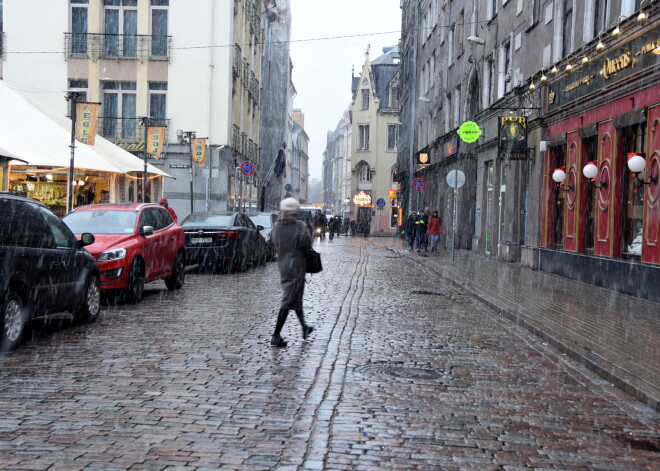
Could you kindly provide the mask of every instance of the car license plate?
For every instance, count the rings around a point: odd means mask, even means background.
[[[214,240],[210,237],[206,237],[208,238],[192,238],[191,241],[192,244],[199,244],[210,243]]]

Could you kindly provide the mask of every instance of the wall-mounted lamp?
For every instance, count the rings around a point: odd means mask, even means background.
[[[556,75],[558,73],[558,69],[556,65],[553,65],[552,70],[551,68],[550,72],[552,75]]]
[[[658,185],[658,174],[656,173],[647,180],[644,180],[644,174],[646,167],[646,161],[643,153],[632,153],[634,154],[629,154],[627,164],[630,171],[638,175],[639,186],[653,183],[654,185]]]
[[[541,76],[539,79],[539,80],[541,84],[545,84],[547,81],[547,76],[545,75],[545,71],[547,70],[544,66],[541,70]]]
[[[618,37],[621,34],[620,21],[627,18],[626,16],[619,16],[616,21],[616,23],[612,23],[612,25],[616,25],[614,29],[610,34],[614,37]]]
[[[557,186],[559,190],[567,192],[574,190],[574,186],[567,184],[562,186],[566,178],[565,167],[562,167],[555,169],[552,175],[552,179],[558,184]]]
[[[602,35],[606,34],[606,32],[605,31],[601,31],[598,35],[599,40],[595,48],[597,52],[602,52],[605,48],[605,46],[603,42],[602,41]]]
[[[535,79],[538,80],[540,79],[535,75],[533,75],[530,79],[529,91],[535,91],[537,87],[534,81]]]
[[[512,68],[510,68],[506,71],[504,79],[506,83],[510,83],[513,77],[513,75],[511,74],[515,73],[514,69]]]
[[[546,152],[547,150],[548,145],[548,141],[542,140],[539,144],[539,151],[542,152]]]
[[[595,188],[607,188],[608,182],[603,180],[599,185],[595,183],[595,179],[598,173],[598,169],[596,161],[589,161],[583,168],[583,176],[590,180],[591,185]]]
[[[650,6],[652,6],[652,1],[648,0],[642,0],[640,4],[640,12],[637,18],[637,21],[640,26],[644,26],[648,19],[648,14],[644,12],[643,8],[645,3],[649,5]]]
[[[428,103],[430,103],[430,99],[426,97],[422,96],[421,95],[418,99],[421,101]]]
[[[591,61],[587,54],[586,47],[583,47],[582,50],[582,56],[581,60],[580,60],[583,67],[585,67],[589,65]]]
[[[467,39],[468,42],[475,44],[481,45],[485,45],[485,40],[477,36],[469,36]]]

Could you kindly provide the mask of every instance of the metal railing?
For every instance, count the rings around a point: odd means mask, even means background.
[[[84,33],[65,33],[65,58],[87,58],[96,59],[100,58],[146,60],[169,60],[171,49],[171,36],[138,35],[110,34]]]
[[[100,117],[98,121],[98,133],[103,137],[114,142],[129,143],[138,143],[144,140],[145,134],[145,129],[143,125],[140,125],[140,118],[128,118]],[[151,118],[149,126],[166,126],[164,143],[168,141],[169,119],[161,119]]]

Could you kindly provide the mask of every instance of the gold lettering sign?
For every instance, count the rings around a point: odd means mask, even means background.
[[[628,67],[634,67],[636,60],[631,57],[631,52],[626,52],[628,53],[623,54],[617,58],[613,59],[606,58],[602,68],[599,74],[607,81],[611,76],[624,69]]]
[[[590,75],[583,77],[576,81],[566,86],[563,91],[565,93],[575,89],[583,85],[589,85],[591,81],[594,77],[593,75]]]

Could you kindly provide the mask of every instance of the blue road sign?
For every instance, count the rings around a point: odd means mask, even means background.
[[[250,161],[246,161],[242,163],[241,168],[241,172],[245,175],[249,176],[254,174],[255,170],[255,164]]]
[[[385,201],[383,198],[378,198],[376,202],[376,204],[378,208],[382,208],[384,207],[386,202]]]

